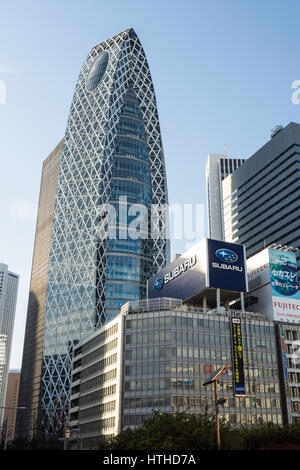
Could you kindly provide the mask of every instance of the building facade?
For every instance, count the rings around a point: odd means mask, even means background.
[[[16,419],[18,402],[19,389],[20,379],[20,370],[10,370],[8,375],[7,388],[5,407],[6,407],[4,414],[4,421],[6,433],[6,443],[14,440]]]
[[[224,240],[224,219],[223,208],[222,185],[222,180],[235,171],[246,160],[242,159],[229,159],[226,155],[220,154],[209,154],[206,166],[206,182],[207,204],[208,230],[208,237],[218,240]]]
[[[146,279],[163,267],[168,259],[167,222],[166,206],[167,202],[167,191],[165,165],[155,96],[148,64],[141,44],[136,34],[131,28],[92,49],[82,67],[75,90],[63,143],[52,224],[46,298],[41,386],[41,401],[42,425],[47,433],[59,437],[63,432],[68,411],[70,389],[72,352],[76,343],[116,315],[121,305],[131,299],[146,298]]]
[[[16,438],[29,438],[36,437],[40,426],[39,419],[40,389],[43,351],[46,296],[52,223],[57,185],[63,141],[61,141],[43,163],[40,190],[36,228],[30,285],[22,363],[19,399],[19,406],[27,408],[24,410],[20,410],[17,415],[16,432]]]
[[[15,317],[19,280],[19,275],[9,271],[8,267],[5,263],[0,263],[0,427],[2,426],[3,422],[4,409],[5,405],[7,382],[10,358],[13,333]]]
[[[178,299],[167,299],[163,298],[129,303],[124,306],[119,316],[78,345],[74,350],[70,420],[70,425],[78,430],[72,434],[69,444],[71,448],[96,448],[105,437],[113,435],[128,427],[136,427],[152,416],[153,410],[171,413],[182,410],[197,414],[205,412],[214,413],[214,388],[202,385],[212,372],[222,366],[234,366],[232,319],[241,321],[245,395],[236,394],[235,373],[230,372],[222,377],[220,395],[229,397],[221,413],[224,419],[233,424],[249,424],[264,421],[282,425],[282,409],[274,324],[263,319],[260,315],[231,310],[221,315],[213,311],[205,313],[201,307],[185,305]]]
[[[223,192],[223,211],[226,216],[226,220],[224,236],[225,240],[246,245],[247,258],[254,255],[272,244],[279,246],[283,246],[300,248],[300,234],[299,223],[300,207],[299,203],[300,193],[300,181],[299,177],[300,163],[300,125],[292,122],[274,135],[271,139],[231,175],[224,179],[222,184]],[[298,267],[299,271],[300,250],[297,255]]]

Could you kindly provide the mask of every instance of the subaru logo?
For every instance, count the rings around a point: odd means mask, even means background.
[[[215,252],[216,257],[221,261],[232,263],[236,262],[238,259],[238,257],[236,253],[230,250],[225,248],[221,248]]]
[[[154,284],[154,289],[157,290],[161,290],[162,286],[163,288],[164,283],[164,279],[162,277],[158,277],[160,278],[157,278]]]

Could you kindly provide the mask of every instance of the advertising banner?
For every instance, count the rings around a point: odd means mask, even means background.
[[[232,343],[233,365],[233,372],[235,391],[235,395],[244,395],[245,393],[244,367],[243,354],[242,332],[241,330],[241,319],[232,317],[231,321],[232,327]]]
[[[274,321],[282,321],[300,323],[300,296],[299,285],[297,275],[297,265],[296,254],[293,252],[267,248],[266,249],[247,260],[247,264],[249,291],[248,295],[256,299],[256,303],[251,305],[247,310],[258,312],[264,315],[267,320]]]
[[[281,321],[300,322],[300,294],[297,273],[297,262],[295,253],[291,252],[269,249],[269,264],[272,299],[274,318],[275,321]]]

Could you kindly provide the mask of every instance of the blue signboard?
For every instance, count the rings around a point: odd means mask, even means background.
[[[209,273],[209,286],[212,287],[239,292],[247,292],[247,279],[245,267],[245,250],[243,245],[208,239],[208,255],[209,265],[208,269]]]
[[[168,297],[173,298],[179,298],[184,300],[196,294],[207,286],[206,277],[207,266],[206,259],[206,238],[168,265],[154,276],[148,280],[147,284],[148,288],[148,298]]]

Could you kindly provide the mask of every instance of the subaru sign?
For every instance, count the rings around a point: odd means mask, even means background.
[[[210,239],[205,239],[189,250],[148,280],[148,298],[166,297],[177,298],[186,300],[200,293],[205,289],[210,288],[218,288],[235,292],[243,292],[247,291],[247,284],[245,268],[245,253],[244,246]]]
[[[208,246],[208,256],[209,264],[208,268],[209,274],[209,286],[212,287],[239,292],[247,292],[247,279],[245,267],[245,249],[243,245],[228,243],[216,240],[209,239],[207,240]]]

